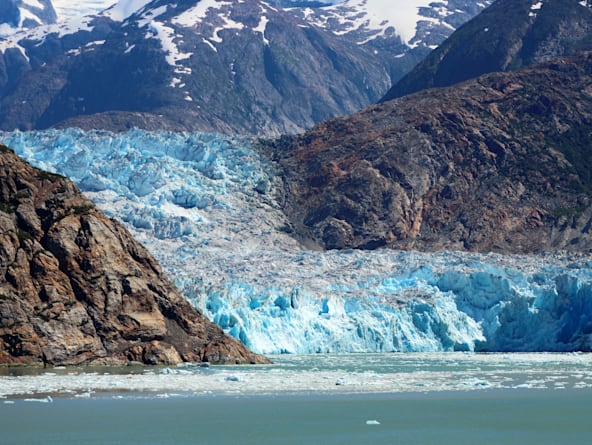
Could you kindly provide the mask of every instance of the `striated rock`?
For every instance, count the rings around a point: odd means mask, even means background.
[[[592,175],[592,53],[585,53],[573,58],[561,59],[518,72],[490,74],[454,87],[425,91],[367,108],[354,115],[325,122],[299,137],[284,137],[266,147],[284,168],[286,185],[286,211],[301,239],[327,249],[390,247],[394,248],[432,250],[438,249],[527,253],[555,250],[592,251]]]
[[[237,341],[225,335],[220,328],[206,319],[182,297],[162,272],[154,258],[119,223],[106,217],[66,178],[32,168],[4,146],[0,146],[0,364],[58,364],[142,362],[148,364],[206,361],[213,363],[263,363],[267,358],[252,353]]]

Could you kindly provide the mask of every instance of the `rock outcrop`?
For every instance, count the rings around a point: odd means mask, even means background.
[[[225,335],[220,328],[206,319],[185,300],[162,272],[154,258],[117,222],[106,217],[66,178],[36,169],[23,161],[7,148],[0,145],[0,364],[114,364],[130,362],[153,364],[187,361],[205,361],[213,363],[263,363],[267,358],[252,353],[237,341]]]
[[[454,87],[425,91],[367,108],[352,116],[324,122],[300,137],[284,137],[267,146],[284,168],[286,185],[285,208],[297,237],[327,249],[394,247],[433,251],[438,249],[527,253],[555,250],[592,251],[592,53],[583,53],[576,57],[563,59],[515,72],[489,74]]]
[[[473,19],[456,30],[451,36],[389,90],[382,101],[389,100],[429,88],[449,86],[491,72],[516,70],[533,64],[546,62],[559,57],[573,55],[579,51],[592,50],[592,0],[548,0],[537,2],[530,0],[498,0]]]

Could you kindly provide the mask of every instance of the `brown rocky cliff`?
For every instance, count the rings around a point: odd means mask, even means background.
[[[181,296],[146,249],[134,240],[124,227],[104,215],[66,178],[41,171],[30,166],[5,147],[0,145],[0,364],[61,364],[102,363],[113,364],[133,361],[151,364],[187,361],[206,361],[214,363],[263,363],[268,359],[250,352],[240,343],[224,334],[219,327],[206,319]]]
[[[282,138],[268,147],[285,170],[286,194],[285,207],[297,234],[303,239],[329,249],[385,247],[428,250],[446,249],[527,253],[556,250],[587,251],[592,250],[592,67],[592,54],[585,53],[573,58],[564,59],[516,72],[490,74],[454,87],[426,91],[370,107],[354,115],[325,122],[297,138]]]

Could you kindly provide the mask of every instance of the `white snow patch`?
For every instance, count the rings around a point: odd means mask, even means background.
[[[419,14],[419,7],[428,7],[433,0],[347,0],[341,3],[323,9],[335,12],[333,19],[340,20],[345,29],[339,34],[345,34],[359,29],[373,30],[377,32],[369,40],[385,34],[388,28],[393,27],[404,43],[409,43],[416,33],[417,23],[421,20],[427,19]],[[348,10],[352,11],[350,15],[342,14]]]
[[[155,38],[159,40],[162,48],[166,55],[165,57],[168,64],[176,67],[178,62],[185,60],[191,57],[193,53],[190,52],[184,53],[179,50],[175,42],[177,36],[174,29],[165,25],[165,24],[157,21],[153,21],[148,24],[148,28],[151,32],[145,37],[150,38]]]
[[[176,66],[175,70],[173,71],[177,74],[191,75],[192,74],[192,70],[190,67],[180,66]]]
[[[167,11],[169,5],[164,5],[148,11],[144,13],[138,23],[138,27],[147,27],[149,31],[146,35],[146,38],[155,38],[160,41],[162,48],[166,55],[165,57],[168,64],[172,66],[178,67],[178,62],[190,58],[193,54],[192,52],[182,53],[175,42],[183,37],[177,34],[173,28],[155,20]],[[184,73],[186,74],[191,72],[189,68],[180,67],[175,72],[180,74]]]
[[[37,15],[27,9],[21,8],[20,11],[20,19],[18,27],[23,27],[24,22],[28,19],[33,21],[39,24],[42,24],[43,22]]]
[[[208,40],[204,38],[201,40],[208,45],[214,52],[217,52],[217,48],[213,45],[213,43]]]
[[[444,27],[452,30],[456,29],[446,20],[451,14],[467,15],[465,11],[452,8],[447,0],[436,2],[429,0],[347,0],[342,2],[335,2],[332,6],[321,8],[294,8],[306,21],[322,27],[329,27],[335,34],[340,35],[348,34],[356,38],[358,44],[364,44],[383,36],[390,36],[393,32],[401,38],[402,42],[411,48],[418,47],[418,42],[414,40],[418,31],[418,25],[423,22],[432,22],[438,27]],[[491,3],[491,0],[477,4],[482,8]],[[427,8],[431,14],[422,15],[421,8]]]
[[[39,26],[34,28],[13,33],[0,40],[0,53],[4,53],[8,48],[15,48],[19,50],[27,61],[29,60],[25,48],[21,46],[19,42],[23,40],[37,41],[41,45],[48,35],[56,34],[58,38],[73,34],[79,31],[92,31],[93,27],[89,23],[94,19],[91,17],[77,17],[66,22]]]
[[[171,23],[184,27],[190,27],[195,26],[203,22],[211,23],[222,22],[221,26],[216,27],[210,37],[204,38],[204,41],[210,45],[214,42],[221,43],[223,40],[219,33],[225,30],[232,29],[241,30],[245,28],[244,24],[236,21],[231,18],[232,10],[232,2],[212,0],[202,0],[194,7],[187,10],[178,16],[172,19]],[[266,20],[264,23],[260,22],[257,30],[261,27],[267,24]]]
[[[267,24],[269,21],[267,17],[263,15],[262,17],[261,15],[260,21],[257,27],[252,29],[256,32],[257,32],[261,33],[263,40],[263,41],[265,45],[269,45],[269,41],[265,36],[265,32]]]
[[[221,38],[219,32],[230,29],[235,29],[240,30],[244,28],[244,24],[237,22],[230,18],[230,13],[226,16],[220,16],[220,18],[224,20],[224,25],[215,29],[210,39],[211,40],[218,43],[222,43],[223,39]]]
[[[200,0],[195,7],[190,8],[178,16],[172,19],[172,23],[175,24],[186,27],[191,27],[205,19],[209,9],[216,10],[226,6],[231,6],[232,2],[213,0]]]
[[[530,9],[534,11],[536,10],[540,10],[542,8],[543,2],[541,1],[538,2],[532,5]]]
[[[15,28],[6,23],[2,23],[1,25],[0,23],[0,38],[2,38],[10,35],[15,33]]]
[[[93,41],[86,44],[86,47],[99,46],[104,44],[105,42],[105,40],[96,40],[98,41]]]
[[[143,8],[153,0],[121,0],[103,13],[104,15],[112,19],[112,20],[121,22],[125,20],[133,14],[137,12]]]

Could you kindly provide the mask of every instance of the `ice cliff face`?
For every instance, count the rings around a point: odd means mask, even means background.
[[[320,252],[306,250],[290,237],[290,227],[280,208],[280,195],[275,168],[250,148],[249,141],[198,134],[130,132],[122,135],[72,130],[1,134],[0,139],[35,165],[69,176],[107,213],[126,222],[136,237],[149,247],[189,300],[224,329],[259,353],[476,350],[487,351],[592,350],[592,262],[587,256],[516,256],[446,253],[433,254],[384,250],[369,252],[351,250]]]

